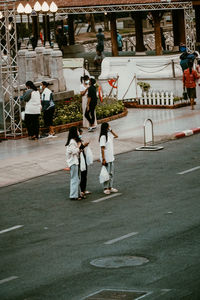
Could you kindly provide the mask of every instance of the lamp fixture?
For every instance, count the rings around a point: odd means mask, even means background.
[[[17,12],[20,14],[21,14],[25,13],[25,9],[23,5],[20,3],[17,8]]]
[[[50,5],[50,12],[55,13],[57,12],[58,8],[56,4],[54,3],[56,2],[52,2]]]
[[[42,7],[38,1],[34,4],[34,9],[36,13],[37,11],[37,13],[41,11],[42,9]]]
[[[47,13],[49,10],[49,6],[47,2],[45,1],[44,1],[41,8],[42,12]]]
[[[27,3],[24,10],[24,13],[28,15],[31,14],[32,10],[32,9],[29,3]]]

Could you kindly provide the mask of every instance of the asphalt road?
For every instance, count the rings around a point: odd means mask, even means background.
[[[199,185],[200,167],[182,175],[177,173],[200,166],[200,137],[198,135],[181,140],[164,143],[164,150],[155,152],[139,152],[135,151],[116,156],[115,169],[115,185],[121,194],[114,197],[97,202],[91,202],[105,196],[98,181],[100,163],[96,162],[89,170],[89,177],[88,188],[93,192],[86,200],[79,202],[68,201],[69,187],[69,173],[65,171],[56,172],[46,176],[39,177],[29,181],[0,189],[0,300],[81,300],[97,292],[105,289],[143,291],[148,293],[143,299],[182,299],[187,300],[200,299],[200,189]],[[89,264],[92,260],[111,256],[136,256],[148,258],[149,262],[139,266],[130,266],[118,268],[96,267]],[[93,298],[96,299],[136,299],[134,298],[108,298]],[[22,226],[9,231],[4,231],[18,225]]]

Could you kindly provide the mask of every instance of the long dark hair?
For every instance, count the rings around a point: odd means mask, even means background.
[[[35,91],[37,91],[37,88],[32,81],[27,81],[25,85],[29,88]]]
[[[190,60],[189,59],[188,64],[190,75],[192,72],[193,66],[193,62],[194,61]]]
[[[103,123],[102,123],[100,131],[99,140],[100,141],[101,136],[105,135],[106,137],[106,141],[107,143],[108,136],[108,132],[109,124],[105,122]]]
[[[89,80],[89,76],[88,75],[84,75],[83,77],[82,75],[80,79],[81,83],[83,83],[83,81]]]
[[[76,126],[72,126],[69,130],[69,132],[67,142],[65,146],[69,145],[71,139],[73,139],[77,142],[81,141],[80,140],[78,136],[77,128]]]

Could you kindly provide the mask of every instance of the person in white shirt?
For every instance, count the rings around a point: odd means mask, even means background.
[[[66,161],[67,165],[70,169],[70,200],[81,200],[84,198],[79,196],[80,193],[79,188],[80,181],[79,176],[79,164],[80,152],[82,148],[86,147],[89,143],[81,143],[81,139],[79,137],[79,133],[77,127],[74,126],[69,129],[69,133],[67,142],[65,146],[66,146]]]
[[[33,140],[34,140],[38,139],[39,135],[39,118],[41,111],[41,107],[40,94],[36,87],[32,81],[27,81],[26,84],[27,90],[24,94],[20,99],[26,102],[25,109],[25,122],[27,129],[29,138]]]
[[[118,138],[117,134],[113,132],[108,123],[102,123],[100,133],[99,139],[100,145],[100,158],[102,165],[106,166],[108,172],[110,177],[108,181],[104,182],[104,193],[107,194],[118,192],[117,188],[113,188],[114,170],[114,155],[113,142],[113,138]]]
[[[82,97],[82,104],[83,120],[83,126],[84,128],[88,128],[89,127],[89,123],[85,116],[85,112],[87,107],[87,103],[88,99],[87,96],[90,80],[89,81],[89,77],[90,76],[86,75],[82,77],[81,78],[80,93]]]
[[[41,86],[42,88],[41,101],[43,114],[44,124],[47,129],[48,127],[48,137],[56,136],[55,135],[55,134],[53,126],[53,120],[55,109],[55,104],[53,100],[53,95],[52,91],[48,88],[49,84],[48,82],[44,81],[43,81]]]

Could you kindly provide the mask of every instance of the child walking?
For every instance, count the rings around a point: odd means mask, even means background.
[[[99,139],[100,145],[100,159],[102,163],[102,165],[106,166],[107,170],[109,174],[109,180],[105,182],[104,183],[104,194],[106,194],[115,193],[119,191],[115,188],[113,188],[114,170],[114,155],[113,142],[113,138],[118,138],[117,134],[113,132],[108,123],[102,123],[100,133]]]

